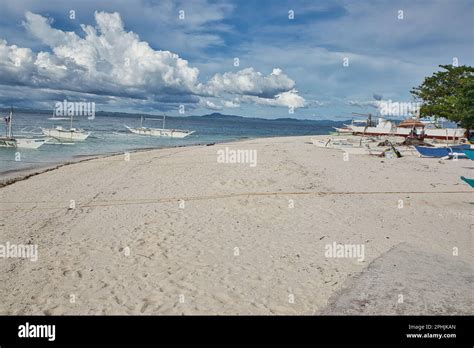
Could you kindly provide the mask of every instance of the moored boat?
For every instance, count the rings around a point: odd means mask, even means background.
[[[42,137],[35,137],[31,138],[23,137],[18,137],[18,136],[15,138],[16,142],[16,147],[22,148],[35,149],[39,148],[41,146],[46,143],[49,139],[50,138]]]
[[[70,119],[70,125],[69,129],[66,129],[61,126],[57,126],[53,128],[41,128],[43,134],[57,140],[78,141],[83,141],[87,139],[91,133],[90,131],[85,131],[84,129],[76,128],[72,127],[73,120],[73,116],[71,114]],[[49,119],[61,120],[65,119],[63,116],[58,118],[51,118]]]
[[[140,127],[131,127],[124,125],[129,131],[135,134],[147,136],[161,137],[176,138],[183,138],[194,133],[195,132],[190,130],[172,129],[165,129],[165,116],[161,119],[151,119],[154,120],[163,120],[163,128],[152,128],[143,126],[144,117],[141,117]]]
[[[82,141],[87,139],[91,132],[87,132],[83,129],[73,128],[65,129],[61,126],[58,126],[54,128],[41,128],[42,132],[46,135],[53,138],[60,139],[64,139],[72,141]]]
[[[17,136],[13,136],[12,128],[13,120],[13,110],[11,110],[9,116],[5,117],[6,129],[6,133],[5,137],[0,137],[0,147],[11,148],[17,148],[36,149],[47,142],[51,138],[43,137],[35,137]]]

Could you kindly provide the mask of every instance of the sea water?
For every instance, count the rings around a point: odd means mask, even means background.
[[[147,148],[160,148],[215,143],[251,138],[283,136],[296,136],[326,134],[334,129],[331,128],[342,126],[343,121],[337,121],[282,119],[269,120],[254,118],[232,117],[218,115],[182,117],[167,117],[165,127],[172,129],[188,129],[196,132],[182,139],[174,139],[136,135],[128,131],[124,126],[136,127],[140,126],[140,115],[97,115],[91,120],[86,117],[74,118],[73,127],[82,128],[93,133],[84,141],[77,142],[72,145],[59,145],[45,144],[37,149],[7,148],[0,148],[0,172],[47,166],[67,161],[82,156],[118,153]],[[14,113],[13,124],[13,135],[29,135],[41,133],[40,127],[49,128],[57,126],[62,126],[67,129],[70,125],[69,121],[47,120],[51,115],[40,113],[19,113]],[[144,126],[162,128],[162,121],[145,120]],[[3,120],[3,112],[1,132],[5,134],[5,124]]]

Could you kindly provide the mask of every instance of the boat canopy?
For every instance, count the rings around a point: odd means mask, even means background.
[[[425,126],[426,125],[422,122],[414,119],[405,119],[407,120],[403,120],[398,126],[404,128],[417,128],[419,127],[424,128]]]

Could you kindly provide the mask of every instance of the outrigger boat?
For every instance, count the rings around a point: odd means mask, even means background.
[[[374,141],[371,139],[360,139],[358,143],[356,142],[350,142],[349,139],[343,138],[331,138],[325,139],[311,138],[312,143],[318,147],[332,149],[337,149],[352,154],[366,154],[373,155],[382,153],[376,149],[372,149],[369,144]]]
[[[13,118],[13,111],[11,108],[9,115],[5,117],[6,127],[6,137],[0,137],[0,147],[16,148],[37,149],[50,139],[46,137],[33,137],[33,138],[22,136],[13,136],[12,128]]]
[[[53,128],[41,128],[42,132],[46,135],[52,138],[59,140],[64,139],[70,141],[82,141],[86,140],[91,133],[90,131],[86,131],[83,129],[77,128],[73,128],[72,125],[73,120],[73,116],[71,114],[70,121],[70,125],[69,129],[66,129],[61,126],[57,126]],[[52,119],[66,119],[64,118],[49,118]]]
[[[472,160],[474,160],[474,149],[464,149],[462,150],[467,157]]]
[[[140,127],[135,128],[124,125],[129,131],[135,134],[149,136],[161,137],[178,138],[183,138],[189,135],[194,133],[195,131],[188,130],[172,129],[165,129],[165,120],[166,114],[161,119],[151,118],[147,118],[141,117]],[[163,124],[162,128],[156,128],[144,127],[143,124],[144,119],[157,120],[162,120]]]
[[[448,147],[437,147],[415,146],[415,147],[422,157],[432,157],[436,158],[447,157],[455,157],[462,158],[466,157],[464,151],[471,148],[469,144],[463,144],[459,145],[456,145]]]
[[[351,124],[349,125],[344,124],[344,127],[333,127],[337,133],[342,134],[351,134],[354,132],[352,128],[352,127],[357,125],[358,124],[366,124],[367,122],[367,120],[354,120],[354,118],[351,122]]]
[[[348,142],[348,140],[344,138],[339,139],[333,138],[324,139],[312,138],[311,140],[313,144],[319,147],[328,148],[335,148],[340,149],[342,148],[353,147],[352,143]]]
[[[343,127],[333,127],[334,130],[335,128],[336,134],[352,134],[353,132],[351,128],[347,126]],[[332,135],[331,132],[328,134]]]

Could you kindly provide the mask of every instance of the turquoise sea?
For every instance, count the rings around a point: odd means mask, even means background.
[[[215,143],[248,138],[326,134],[347,121],[311,120],[300,120],[285,118],[271,120],[214,114],[202,116],[176,117],[166,117],[166,128],[189,129],[196,132],[183,139],[169,139],[136,135],[129,132],[123,125],[139,126],[141,115],[125,114],[113,114],[101,113],[92,120],[82,117],[75,118],[73,126],[93,132],[84,142],[77,142],[73,145],[55,145],[45,144],[36,150],[7,148],[0,148],[0,172],[50,165],[67,161],[80,156],[116,153],[146,148],[160,148]],[[69,128],[69,121],[47,120],[52,114],[42,113],[29,113],[15,112],[13,120],[13,135],[27,135],[33,133],[40,133],[40,127],[51,127],[59,125]],[[162,122],[146,121],[146,126],[161,128]],[[3,118],[7,113],[3,112],[1,132],[5,133],[5,125]],[[18,151],[20,155],[20,161],[16,155]]]

